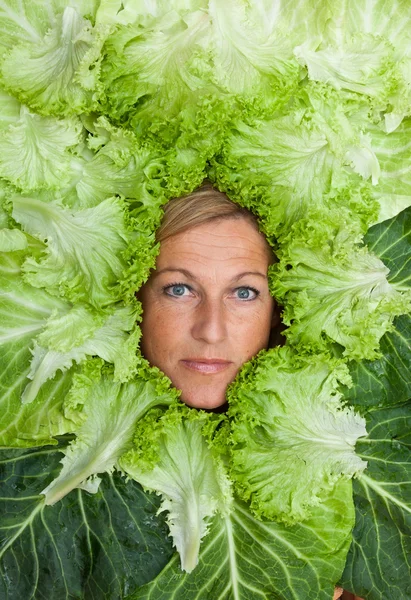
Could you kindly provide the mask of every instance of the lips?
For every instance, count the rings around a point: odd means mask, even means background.
[[[210,359],[194,358],[180,360],[183,366],[191,370],[199,373],[208,374],[213,374],[221,372],[227,369],[232,363],[231,361],[227,361],[222,359],[212,358]]]

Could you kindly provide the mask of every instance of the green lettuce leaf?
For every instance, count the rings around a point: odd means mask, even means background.
[[[409,3],[404,0],[393,0],[389,6],[382,0],[370,0],[370,2],[359,2],[353,5],[342,2],[335,2],[333,13],[325,25],[323,33],[325,41],[336,49],[331,59],[335,66],[335,55],[341,52],[342,60],[337,69],[337,77],[342,85],[352,84],[356,79],[353,75],[357,70],[357,81],[359,86],[364,85],[364,93],[371,93],[379,87],[385,87],[385,94],[375,104],[377,112],[386,109],[385,120],[390,130],[398,125],[405,114],[409,114],[410,101],[409,82],[410,84],[411,36],[407,24],[411,14]],[[361,51],[361,44],[357,51],[349,47],[363,39],[369,39],[368,44]],[[375,38],[376,57],[367,57],[367,52],[372,44],[371,39]],[[384,57],[383,47],[388,48]],[[376,70],[379,61],[382,68]],[[389,45],[394,50],[389,52]],[[347,77],[347,71],[352,75]]]
[[[399,126],[392,132],[387,132],[385,127],[381,125],[368,126],[367,133],[371,140],[371,145],[380,166],[381,174],[377,185],[371,187],[372,197],[379,203],[379,213],[374,222],[381,222],[395,216],[403,210],[411,206],[411,187],[410,166],[411,152],[409,141],[411,119],[405,118]]]
[[[8,129],[9,125],[15,124],[19,120],[20,116],[20,112],[21,106],[20,102],[15,98],[0,88],[0,130]]]
[[[105,48],[106,55],[102,67],[102,81],[104,82],[107,101],[106,111],[117,119],[132,109],[141,98],[150,104],[150,115],[155,118],[157,113],[165,112],[171,117],[178,113],[186,100],[196,98],[191,94],[203,86],[202,71],[209,72],[204,46],[204,39],[209,33],[209,16],[204,10],[195,10],[191,12],[171,8],[165,13],[144,23],[139,22],[125,26],[119,26],[107,40]]]
[[[106,306],[119,298],[118,280],[126,266],[121,256],[130,237],[125,220],[125,204],[119,199],[111,198],[104,201],[94,208],[73,212],[56,204],[45,203],[33,198],[15,197],[13,201],[13,218],[22,225],[24,231],[43,241],[47,240],[46,256],[39,261],[29,256],[23,266],[26,280],[36,287],[45,287],[50,291],[65,295],[71,300],[88,302],[98,308]]]
[[[45,505],[41,491],[58,472],[61,449],[68,443],[65,439],[58,448],[45,447],[24,451],[0,451],[0,478],[2,493],[0,504],[1,521],[0,526],[0,596],[8,599],[49,598],[65,598],[110,600],[124,598],[130,593],[155,577],[173,556],[164,516],[158,515],[159,499],[153,494],[144,493],[139,485],[133,481],[126,482],[118,473],[103,475],[98,494],[90,494],[80,489],[76,490],[53,507]]]
[[[410,570],[411,538],[411,405],[408,401],[401,406],[373,409],[366,415],[368,436],[358,442],[356,449],[360,457],[367,461],[368,467],[366,471],[354,484],[354,498],[356,509],[356,522],[353,533],[353,540],[341,582],[345,588],[368,600],[384,600],[391,597],[400,600],[409,598],[411,591]]]
[[[344,356],[358,360],[366,358],[371,360],[378,357],[380,340],[386,331],[391,330],[394,317],[409,312],[411,307],[411,293],[392,279],[388,280],[389,269],[380,258],[365,246],[360,246],[361,236],[358,228],[341,209],[325,214],[312,215],[312,219],[303,219],[294,225],[278,251],[280,262],[272,267],[271,289],[280,304],[285,304],[283,319],[289,327],[284,333],[290,343],[315,351],[326,350],[332,340],[344,347]]]
[[[19,119],[14,119],[12,124],[0,133],[0,176],[8,180],[17,187],[27,191],[45,188],[59,188],[69,183],[69,172],[72,156],[70,150],[79,143],[83,132],[81,121],[77,118],[63,119],[58,119],[54,117],[43,117],[29,111],[26,107],[21,106]]]
[[[31,28],[33,34],[20,41],[18,32],[13,29],[14,19],[10,19],[10,24],[3,20],[8,34],[13,42],[3,58],[1,68],[1,78],[6,88],[22,102],[38,112],[48,115],[52,114],[67,115],[90,111],[93,103],[93,94],[80,85],[76,80],[77,70],[90,51],[97,36],[89,19],[84,17],[94,11],[89,2],[78,2],[68,6],[63,6],[53,14],[41,9],[43,34]],[[24,15],[23,27],[30,28],[31,22]]]
[[[229,391],[229,416],[233,418],[229,443],[231,447],[231,465],[230,474],[241,497],[250,502],[251,510],[258,516],[291,524],[309,517],[313,507],[321,504],[326,494],[342,481],[357,475],[365,469],[366,463],[356,456],[354,449],[357,439],[366,435],[364,419],[343,405],[338,387],[340,382],[350,385],[347,366],[340,361],[319,355],[307,358],[300,357],[287,347],[267,351],[245,366]]]
[[[140,336],[140,332],[136,325],[136,320],[139,314],[138,307],[116,305],[114,309],[106,314],[98,314],[94,313],[82,305],[78,305],[63,315],[50,316],[44,328],[35,340],[31,350],[33,357],[27,377],[31,380],[26,387],[22,395],[22,403],[28,403],[33,401],[44,382],[54,377],[57,371],[65,372],[75,362],[79,364],[89,356],[97,356],[114,365],[114,381],[126,381],[136,374],[139,359],[136,350]]]
[[[283,111],[277,111],[274,118],[263,119],[255,118],[244,121],[244,117],[235,120],[219,154],[212,159],[212,179],[235,200],[260,216],[266,235],[279,237],[286,235],[295,221],[315,211],[319,212],[341,206],[350,213],[350,220],[360,222],[364,229],[377,220],[379,206],[370,189],[379,180],[380,168],[377,158],[372,148],[369,136],[362,131],[369,119],[366,108],[362,103],[346,99],[339,94],[320,85],[307,84],[299,90]]]
[[[62,403],[71,383],[71,372],[60,373],[51,381],[45,383],[34,401],[30,405],[22,406],[21,397],[28,382],[32,355],[30,351],[33,345],[33,338],[43,331],[48,319],[58,312],[62,315],[69,311],[70,305],[62,300],[49,295],[46,291],[34,288],[24,282],[21,276],[21,264],[23,257],[18,252],[10,254],[2,254],[0,262],[0,349],[0,446],[21,447],[55,443],[54,436],[73,431],[73,422],[62,413]]]
[[[96,367],[78,376],[74,376],[74,383],[66,402],[67,414],[78,422],[75,432],[77,437],[64,451],[63,466],[58,476],[42,492],[45,496],[46,504],[53,505],[76,487],[81,487],[93,493],[97,491],[100,481],[99,474],[106,472],[111,473],[121,455],[131,447],[136,422],[153,406],[170,404],[176,397],[176,391],[169,391],[169,383],[164,376],[159,378],[155,369],[145,381],[141,376],[133,381],[123,384],[114,382],[111,372],[100,374],[100,362]]]
[[[17,229],[2,228],[0,231],[0,252],[12,252],[26,249],[28,245],[27,239],[23,232]]]
[[[211,18],[213,69],[212,74],[214,82],[227,93],[241,94],[241,101],[245,103],[250,99],[255,110],[256,106],[263,109],[272,108],[286,101],[287,95],[297,85],[299,73],[298,65],[293,57],[289,18],[285,2],[279,2],[275,9],[270,3],[262,2],[252,4],[236,0],[230,0],[223,3],[212,0],[209,4],[209,13]],[[276,88],[282,89],[282,94],[273,94],[272,90]],[[297,17],[292,25],[298,24]]]
[[[358,33],[328,45],[323,44],[320,48],[312,48],[310,39],[294,49],[294,53],[300,63],[307,67],[309,79],[316,81],[325,82],[338,90],[342,89],[366,95],[377,100],[382,106],[387,105],[392,93],[392,82],[402,74],[396,63],[395,49],[389,41],[379,36],[368,33]]]
[[[155,412],[148,415],[138,423],[135,436],[135,447],[121,457],[119,462],[120,468],[149,491],[154,491],[163,497],[160,511],[168,511],[167,521],[174,544],[181,558],[181,567],[183,571],[190,572],[197,566],[201,540],[208,534],[211,517],[218,511],[222,514],[229,514],[231,502],[231,486],[222,464],[217,456],[213,456],[202,434],[203,428],[209,426],[214,416],[182,407],[170,408],[165,414]],[[218,423],[222,418],[216,415],[214,420]]]

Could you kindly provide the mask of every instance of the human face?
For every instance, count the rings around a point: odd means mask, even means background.
[[[142,333],[142,353],[152,365],[159,367],[171,380],[174,386],[181,390],[181,399],[188,405],[195,408],[212,409],[224,404],[227,386],[232,382],[242,365],[262,349],[267,347],[272,323],[274,302],[268,290],[267,270],[272,258],[263,235],[245,218],[231,219],[210,221],[169,238],[162,243],[155,270],[139,294],[143,308]]]

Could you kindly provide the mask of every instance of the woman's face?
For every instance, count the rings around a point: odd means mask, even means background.
[[[198,408],[212,409],[224,404],[227,385],[232,382],[242,365],[260,350],[267,347],[272,323],[274,302],[268,290],[267,272],[271,257],[265,238],[245,218],[231,219],[210,221],[169,238],[162,243],[155,270],[139,294],[143,307],[142,336],[142,353],[151,364],[160,368],[182,392],[181,398],[187,405]]]

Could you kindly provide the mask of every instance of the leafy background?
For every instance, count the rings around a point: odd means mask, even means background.
[[[410,418],[411,329],[406,300],[410,284],[411,59],[410,8],[408,0],[343,2],[209,0],[181,0],[148,2],[76,0],[72,2],[0,0],[0,270],[2,297],[0,312],[1,371],[0,376],[1,498],[0,595],[8,600],[32,598],[236,598],[328,599],[343,569],[348,546],[353,539],[341,583],[367,600],[410,599]],[[154,237],[166,200],[195,189],[206,176],[259,216],[265,233],[283,259],[284,270],[291,270],[286,258],[293,238],[307,248],[320,228],[327,230],[317,245],[334,255],[335,267],[351,278],[344,251],[349,246],[354,267],[362,239],[389,269],[388,280],[400,301],[380,319],[371,350],[375,358],[349,361],[354,386],[344,389],[345,400],[366,417],[368,436],[357,444],[357,451],[369,464],[364,476],[353,482],[356,517],[352,538],[341,536],[336,547],[332,534],[350,527],[350,493],[349,484],[325,504],[314,520],[291,528],[255,520],[239,502],[230,518],[215,517],[202,546],[199,567],[191,574],[181,574],[158,498],[116,472],[104,474],[97,493],[76,489],[55,506],[45,506],[40,491],[58,474],[62,455],[81,421],[80,380],[93,383],[89,355],[115,364],[117,378],[125,385],[144,369],[137,358],[139,308],[133,296],[153,267],[157,250]],[[40,393],[32,403],[21,404],[35,352]],[[339,355],[341,348],[321,325],[317,342]],[[102,345],[98,330],[114,318],[111,338]],[[285,290],[286,301],[292,314],[294,299]],[[361,286],[351,305],[361,304]],[[90,332],[77,318],[84,313]],[[307,352],[307,346],[297,344],[297,352]]]

